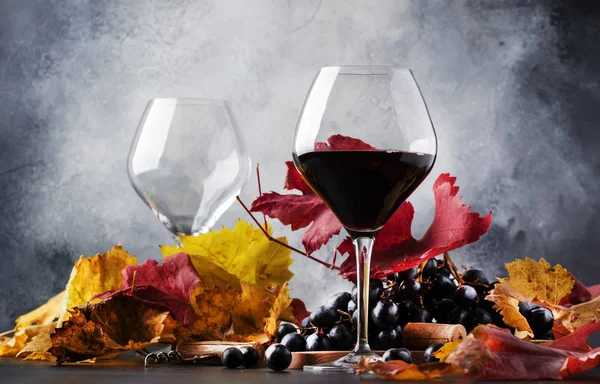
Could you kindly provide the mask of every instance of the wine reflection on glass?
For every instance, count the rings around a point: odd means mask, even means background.
[[[296,167],[307,183],[319,195],[340,221],[353,240],[357,261],[357,340],[354,350],[342,358],[328,365],[305,366],[305,370],[353,372],[356,364],[363,358],[379,359],[368,344],[370,259],[374,241],[378,232],[397,209],[425,179],[434,165],[437,152],[437,138],[425,102],[411,71],[404,68],[368,66],[323,67],[317,75],[309,91],[296,127],[293,156]],[[332,137],[347,144],[331,145],[325,144]]]
[[[128,159],[128,175],[134,189],[173,236],[176,242],[180,244],[178,235],[196,235],[208,232],[218,219],[233,203],[249,177],[251,164],[245,145],[229,103],[223,100],[178,98],[152,99],[146,107],[134,137]]]

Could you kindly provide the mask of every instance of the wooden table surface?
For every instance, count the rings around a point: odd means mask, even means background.
[[[267,369],[238,369],[232,370],[211,366],[183,366],[168,364],[155,365],[147,369],[143,368],[143,358],[129,355],[126,359],[103,361],[93,364],[74,364],[59,366],[52,364],[40,362],[30,362],[7,358],[0,358],[0,383],[37,383],[90,384],[101,383],[122,384],[126,383],[153,384],[218,383],[258,383],[262,384],[277,383],[309,383],[313,384],[354,383],[362,382],[369,383],[391,383],[370,375],[359,376],[348,374],[333,373],[321,374],[292,370],[281,372],[274,372]],[[600,383],[600,370],[596,369],[571,379],[562,381],[561,383]],[[536,381],[536,383],[559,383],[555,381]],[[514,381],[506,383],[519,383]]]

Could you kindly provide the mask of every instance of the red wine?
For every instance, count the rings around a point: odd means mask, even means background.
[[[311,187],[326,203],[354,238],[358,231],[372,233],[378,231],[398,208],[420,184],[428,174],[432,167],[435,159],[433,155],[396,151],[321,151],[309,152],[296,157],[300,172]]]

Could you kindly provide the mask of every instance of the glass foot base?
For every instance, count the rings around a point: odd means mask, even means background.
[[[305,365],[303,368],[304,371],[311,372],[336,372],[355,373],[356,369],[356,365],[359,364],[363,357],[373,361],[378,361],[382,358],[376,354],[372,352],[366,353],[360,353],[352,352],[347,355],[333,362],[327,364],[313,365]]]

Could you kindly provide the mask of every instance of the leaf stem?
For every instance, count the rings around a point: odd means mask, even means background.
[[[444,256],[444,261],[447,266],[448,266],[451,273],[456,280],[459,284],[459,285],[463,285],[464,283],[462,276],[458,273],[456,265],[454,263],[450,257],[448,252],[445,252],[443,258]]]
[[[258,221],[252,213],[239,197],[238,195],[236,198],[243,208],[250,216],[263,233],[269,240],[274,242],[297,253],[302,255],[314,261],[315,261],[328,268],[331,269],[339,270],[339,267],[332,265],[310,255],[271,236],[267,231]]]
[[[257,181],[259,196],[263,197],[262,196],[262,191],[260,174],[259,163],[257,163],[256,166],[256,171]],[[266,216],[264,213],[262,214],[264,223],[264,227],[267,228],[267,221]]]
[[[16,332],[16,328],[14,328],[14,329],[0,333],[0,337],[6,336],[7,335],[12,334]]]

